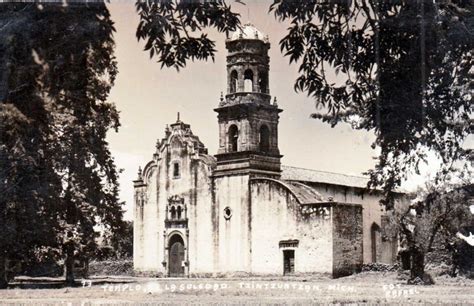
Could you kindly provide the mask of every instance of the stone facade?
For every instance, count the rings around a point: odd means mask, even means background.
[[[135,271],[164,276],[186,276],[242,273],[264,275],[323,273],[337,277],[357,272],[363,263],[375,261],[393,262],[397,240],[384,241],[380,230],[384,213],[379,206],[380,195],[375,191],[365,192],[366,178],[281,166],[278,144],[278,125],[280,109],[271,101],[268,86],[269,59],[267,53],[270,46],[264,34],[248,24],[225,42],[229,52],[227,69],[228,91],[215,110],[218,114],[219,134],[219,148],[216,156],[211,156],[189,125],[178,120],[165,129],[165,137],[157,142],[156,152],[135,181],[134,266]]]
[[[334,205],[332,209],[333,225],[332,229],[333,241],[333,274],[335,277],[348,275],[360,271],[361,265],[363,261],[363,218],[361,205],[351,205],[343,204],[341,205]]]

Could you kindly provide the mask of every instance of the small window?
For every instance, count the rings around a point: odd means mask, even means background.
[[[230,207],[226,207],[224,210],[224,217],[227,221],[228,220],[230,219],[232,215],[232,211]]]
[[[182,217],[182,210],[181,206],[178,206],[177,211],[177,219],[179,219],[179,221]]]
[[[179,178],[180,176],[180,166],[179,162],[175,162],[174,164],[173,162],[173,178]]]

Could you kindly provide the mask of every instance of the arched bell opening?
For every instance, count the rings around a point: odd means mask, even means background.
[[[268,86],[268,75],[267,71],[259,71],[259,83],[258,81],[259,88],[261,93],[265,93],[267,94],[269,93]]]
[[[251,69],[247,69],[244,73],[244,92],[253,92],[253,85],[254,75],[252,70]]]
[[[269,128],[265,125],[262,125],[259,130],[259,150],[262,152],[268,152],[270,148],[270,132]]]
[[[234,93],[237,91],[238,85],[238,74],[236,70],[233,70],[230,75],[230,78],[229,83],[230,81],[229,88],[229,93]]]
[[[228,132],[229,151],[232,152],[236,152],[238,149],[238,141],[239,133],[238,129],[236,125],[231,125]]]

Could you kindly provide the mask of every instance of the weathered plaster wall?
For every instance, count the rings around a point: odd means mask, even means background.
[[[157,242],[158,236],[156,229],[157,224],[155,218],[156,218],[157,204],[156,195],[157,177],[156,165],[152,160],[145,168],[143,174],[143,187],[136,189],[135,200],[134,244],[134,266],[137,271],[155,270],[155,263],[158,257],[158,246]],[[151,252],[144,252],[145,249]]]
[[[234,175],[230,176],[215,177],[214,181],[215,187],[215,200],[214,215],[215,229],[213,233],[214,249],[214,255],[216,256],[215,267],[216,271],[223,272],[250,272],[250,238],[249,234],[250,230],[249,215],[250,217],[249,198],[249,175]],[[231,218],[227,221],[224,217],[224,210],[228,206],[232,212]]]
[[[359,205],[335,204],[332,209],[333,231],[333,276],[337,277],[349,275],[360,271],[363,261],[363,232],[362,207]]]
[[[203,159],[194,159],[191,165],[191,183],[192,187],[189,193],[189,201],[190,205],[188,209],[189,227],[189,251],[190,273],[196,273],[213,272],[214,268],[213,263],[213,241],[212,237],[213,227],[211,215],[213,207],[212,202],[212,183],[210,177],[212,169],[210,165],[206,163]]]
[[[306,273],[311,272],[332,273],[332,233],[329,207],[322,209],[316,209],[314,213],[302,215],[301,206],[293,195],[281,184],[271,180],[259,179],[252,181],[250,186],[251,194],[251,235],[252,243],[251,248],[252,260],[251,264],[252,272],[262,274],[283,274],[283,250],[279,245],[279,241],[298,239],[299,243],[297,248],[288,248],[295,250],[295,273]],[[318,211],[323,213],[315,213]]]
[[[134,198],[135,202],[134,213],[134,220],[133,227],[134,225],[133,236],[133,260],[135,269],[141,269],[143,261],[144,253],[140,250],[144,250],[144,233],[143,229],[144,225],[143,221],[144,215],[144,208],[142,204],[144,200],[144,195],[142,195],[144,188],[140,187],[135,189],[135,194]]]
[[[386,215],[382,217],[380,234],[377,241],[377,247],[379,244],[381,250],[377,252],[377,262],[385,263],[389,264],[393,263],[397,261],[398,249],[398,237],[396,231],[393,230],[397,226],[391,223],[390,218]],[[408,196],[399,198],[399,202],[405,205],[409,205]]]
[[[144,208],[144,218],[143,235],[144,239],[142,245],[147,252],[143,252],[143,260],[141,266],[143,270],[155,271],[160,256],[158,246],[159,234],[156,219],[158,211],[157,198],[156,199],[157,181],[155,167],[144,169],[148,171],[144,171],[145,180],[144,180],[147,185],[146,192],[146,201],[143,206]]]

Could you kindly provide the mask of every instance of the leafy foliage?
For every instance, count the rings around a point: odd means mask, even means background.
[[[48,142],[51,132],[48,120],[48,111],[37,90],[37,80],[41,74],[41,69],[36,63],[32,55],[34,36],[29,20],[33,15],[31,11],[21,11],[26,5],[12,4],[2,4],[0,8],[0,27],[2,31],[0,37],[0,232],[0,287],[6,287],[6,268],[32,255],[36,248],[47,246],[51,247],[56,245],[56,237],[51,229],[58,226],[56,215],[60,195],[59,177],[54,173],[52,161],[49,157],[52,152]]]
[[[20,142],[10,144],[9,138],[2,137],[2,145],[17,146],[31,163],[27,171],[45,173],[46,180],[42,177],[38,178],[39,183],[27,182],[19,188],[12,191],[13,195],[18,195],[31,188],[33,194],[42,196],[41,201],[24,199],[19,203],[14,203],[11,196],[5,199],[6,204],[15,207],[22,205],[28,206],[34,213],[30,220],[32,228],[41,220],[47,220],[46,228],[48,235],[41,236],[41,232],[32,236],[38,238],[43,246],[50,246],[43,251],[65,257],[69,282],[73,281],[72,271],[75,259],[93,254],[96,247],[96,225],[100,223],[114,231],[123,227],[121,204],[118,200],[118,174],[106,140],[106,133],[111,129],[117,130],[119,126],[119,117],[114,105],[106,101],[117,72],[116,63],[114,56],[113,25],[108,11],[104,3],[95,2],[84,4],[77,3],[55,4],[22,3],[6,4],[0,7],[4,29],[1,36],[4,62],[7,70],[3,70],[1,112],[3,116],[16,116],[10,121],[6,121],[6,130],[19,135]],[[27,172],[15,172],[5,173],[8,182],[5,188],[12,188],[14,180],[24,181],[31,176]],[[29,131],[35,136],[36,147],[31,147]],[[5,152],[7,161],[15,158],[10,150]],[[52,236],[54,243],[44,244],[43,238]],[[22,215],[19,211],[13,211],[12,220]],[[8,241],[18,240],[19,234],[15,233]],[[22,245],[31,245],[23,241],[18,241]]]
[[[131,259],[133,256],[133,222],[129,221],[124,221],[124,225],[121,229],[121,231],[108,231],[104,233],[103,239],[99,249],[97,250],[96,254],[95,259],[99,260],[116,259],[122,260],[125,259]]]
[[[434,251],[434,246],[441,243],[450,248],[454,253],[454,245],[459,244],[458,233],[467,234],[463,231],[474,224],[474,216],[470,211],[471,202],[474,195],[474,185],[467,179],[453,183],[447,180],[441,184],[431,182],[417,192],[417,197],[409,207],[403,206],[395,206],[394,211],[390,214],[392,219],[390,223],[393,228],[402,239],[401,246],[405,248],[412,256],[411,279],[417,278],[423,279],[426,255]]]
[[[370,171],[372,186],[383,186],[388,195],[414,167],[417,171],[418,164],[425,156],[423,148],[436,152],[445,164],[463,157],[462,146],[463,140],[469,132],[467,123],[472,112],[472,95],[468,90],[470,85],[469,70],[473,65],[472,53],[474,42],[474,7],[472,1],[446,1],[441,3],[422,1],[370,1],[364,0],[349,2],[338,1],[324,4],[313,1],[282,1],[275,1],[271,8],[278,19],[292,22],[288,33],[280,43],[282,51],[290,57],[290,61],[301,62],[295,89],[306,92],[316,98],[317,104],[324,110],[312,115],[334,126],[341,121],[352,123],[355,128],[376,131],[375,145],[381,149],[375,169]],[[340,82],[328,83],[327,69],[333,69],[340,74]]]
[[[210,58],[214,60],[215,44],[203,31],[207,28],[214,28],[221,32],[228,33],[235,30],[239,23],[238,14],[233,13],[228,5],[223,0],[213,1],[183,1],[161,0],[136,1],[136,8],[140,16],[140,22],[137,29],[136,35],[139,40],[146,40],[145,50],[150,51],[150,58],[156,55],[162,67],[173,67],[177,69],[184,67],[187,60],[201,60]],[[200,36],[192,36],[196,32],[200,32]]]

